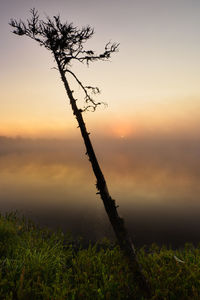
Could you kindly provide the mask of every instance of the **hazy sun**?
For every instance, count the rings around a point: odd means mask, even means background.
[[[114,124],[113,125],[111,129],[112,135],[116,136],[114,137],[122,138],[122,139],[130,137],[133,133],[134,132],[133,127],[133,125],[127,122],[123,122],[121,121],[119,122],[118,122]]]

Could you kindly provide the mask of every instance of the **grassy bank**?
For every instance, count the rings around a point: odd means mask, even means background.
[[[78,299],[90,300],[101,299],[129,299],[131,295],[133,299],[143,299],[141,292],[135,283],[131,281],[131,277],[127,266],[120,252],[118,247],[106,242],[91,246],[85,249],[81,248],[80,244],[75,243],[70,237],[61,233],[50,233],[48,230],[39,228],[31,222],[18,217],[14,214],[10,214],[5,217],[0,216],[0,299],[33,299],[37,300],[42,299]],[[144,269],[145,274],[148,278],[154,290],[154,295],[151,299],[169,299],[173,300],[180,299],[200,299],[200,247],[195,248],[191,245],[186,245],[184,249],[175,251],[168,249],[164,247],[160,248],[154,245],[149,249],[138,249],[138,255],[140,262]]]

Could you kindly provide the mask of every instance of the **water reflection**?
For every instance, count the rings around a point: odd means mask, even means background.
[[[104,142],[98,138],[95,142],[102,166],[107,179],[111,194],[116,200],[120,207],[120,214],[124,216],[127,225],[137,245],[154,242],[167,243],[178,247],[187,241],[198,242],[200,231],[200,204],[199,200],[200,188],[199,182],[200,176],[200,164],[199,157],[200,141],[168,140],[152,140],[148,139],[140,140],[111,140]],[[0,208],[2,212],[17,209],[44,225],[54,228],[60,227],[64,230],[72,231],[76,235],[82,235],[86,238],[96,239],[105,236],[112,237],[112,233],[100,199],[96,196],[95,180],[91,172],[89,163],[84,155],[84,149],[79,141],[73,140],[64,141],[40,140],[8,139],[1,137],[0,143]]]

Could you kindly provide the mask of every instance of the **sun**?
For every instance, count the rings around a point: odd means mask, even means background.
[[[131,124],[130,122],[122,121],[118,122],[120,121],[116,122],[116,123],[112,125],[111,132],[113,136],[119,138],[124,139],[130,137],[132,134],[133,136],[134,131],[133,124]]]

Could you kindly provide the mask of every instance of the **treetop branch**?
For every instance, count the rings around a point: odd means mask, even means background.
[[[90,86],[84,86],[74,73],[70,70],[72,61],[77,61],[89,65],[89,63],[97,61],[105,61],[110,59],[112,53],[117,52],[120,44],[108,42],[105,46],[104,51],[97,55],[94,50],[89,49],[85,49],[84,45],[86,41],[92,37],[95,30],[88,25],[79,29],[71,23],[66,22],[62,23],[60,16],[61,15],[53,16],[53,18],[47,17],[45,21],[40,19],[38,12],[35,8],[30,10],[31,16],[26,22],[19,20],[11,19],[9,24],[14,28],[13,33],[21,36],[23,35],[27,36],[36,41],[41,45],[51,51],[64,74],[69,73],[73,76],[85,94],[85,99],[86,105],[81,111],[85,111],[91,108],[94,112],[101,103],[95,101],[90,94],[96,95],[100,92],[99,88]]]

